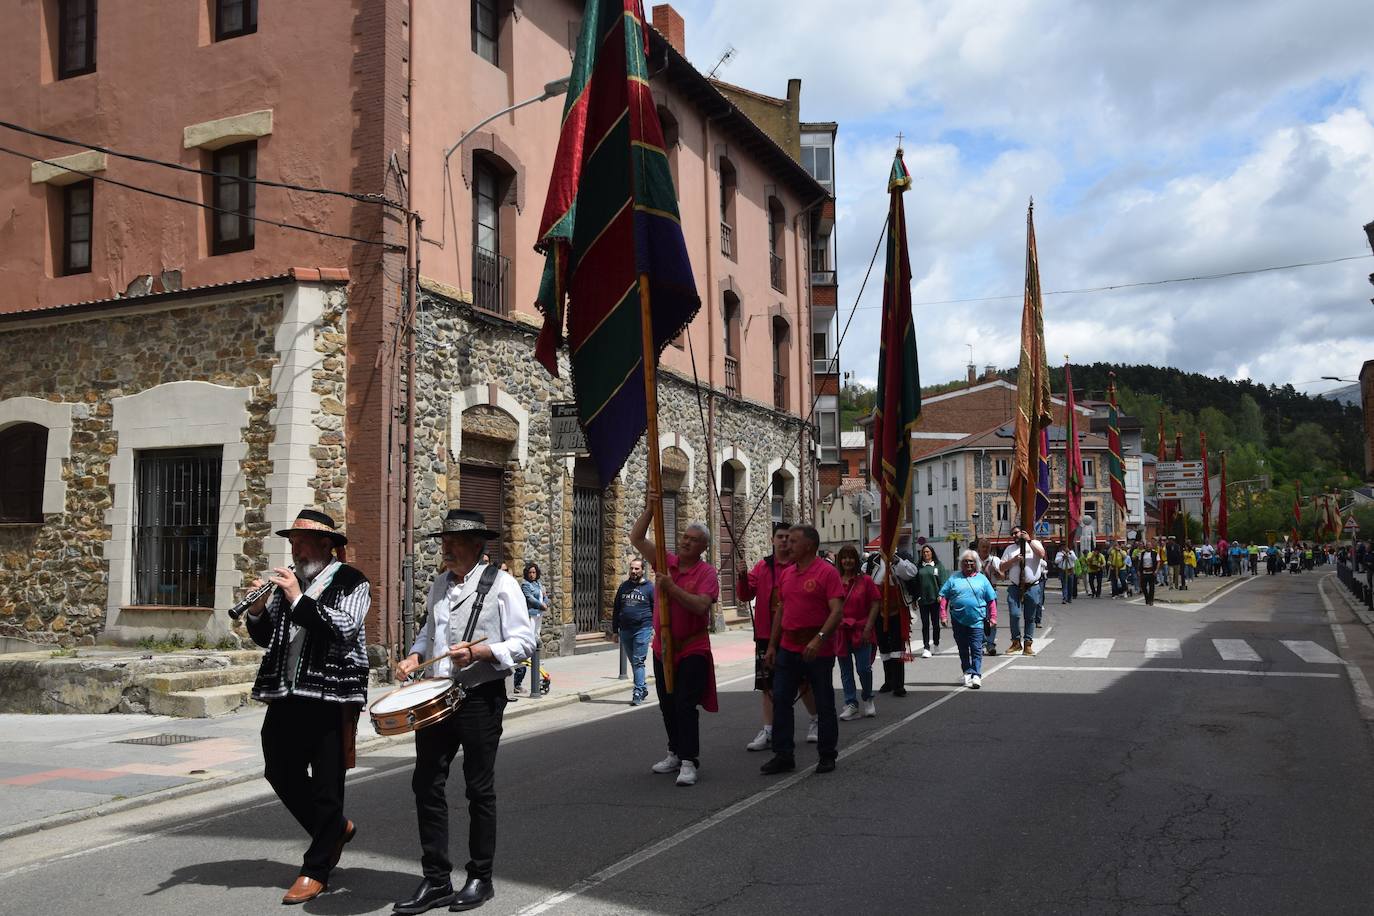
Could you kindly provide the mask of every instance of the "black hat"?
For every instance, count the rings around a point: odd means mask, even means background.
[[[484,515],[478,511],[466,509],[449,509],[442,523],[442,530],[430,533],[427,537],[439,537],[444,534],[453,533],[471,534],[486,539],[491,539],[500,536],[497,531],[487,528]]]
[[[329,515],[315,510],[303,509],[299,513],[290,528],[276,531],[277,536],[288,537],[292,532],[301,531],[323,534],[333,539],[336,544],[341,546],[347,543],[347,537],[338,530],[335,522]]]

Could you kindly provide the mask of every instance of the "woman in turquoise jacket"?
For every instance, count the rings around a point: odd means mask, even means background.
[[[979,571],[979,558],[974,550],[965,550],[959,557],[959,571],[948,578],[940,590],[940,596],[945,602],[960,655],[964,686],[974,689],[981,688],[981,664],[985,624],[996,622],[996,591],[985,575]]]

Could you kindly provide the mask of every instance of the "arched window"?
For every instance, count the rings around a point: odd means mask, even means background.
[[[732,291],[726,290],[723,295],[723,323],[724,341],[725,387],[728,396],[738,398],[741,393],[740,384],[739,363],[742,321],[740,300]]]
[[[513,175],[503,162],[490,155],[478,154],[473,157],[472,169],[473,217],[473,265],[472,272],[473,302],[476,307],[499,314],[507,314],[509,310],[509,289],[512,277],[510,251],[515,214],[506,212]]]
[[[13,523],[42,522],[42,501],[47,448],[48,428],[34,423],[19,423],[0,430],[0,522]]]
[[[768,198],[768,231],[770,258],[770,279],[772,287],[779,292],[785,292],[785,214],[780,201],[775,197]]]
[[[773,340],[774,406],[780,410],[786,410],[788,406],[788,379],[787,375],[788,357],[788,324],[782,316],[774,316],[772,326]]]
[[[727,157],[722,156],[719,161],[720,192],[721,250],[723,255],[732,260],[737,260],[734,232],[736,205],[735,201],[737,185],[737,176],[735,168]]]

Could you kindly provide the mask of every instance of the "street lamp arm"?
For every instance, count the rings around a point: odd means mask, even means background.
[[[464,133],[451,147],[447,148],[444,156],[446,164],[456,150],[468,139],[479,130],[493,121],[523,107],[565,94],[571,80],[566,77],[546,83],[544,90],[540,95],[524,100],[494,113],[479,122]]]

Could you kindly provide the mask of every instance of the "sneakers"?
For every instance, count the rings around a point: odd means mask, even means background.
[[[962,678],[962,686],[965,688],[970,688],[972,685],[972,674],[965,673]]]
[[[810,721],[807,732],[806,743],[818,743],[819,739],[818,728],[818,718],[813,717]]]
[[[985,646],[984,655],[987,656],[997,656],[998,652],[995,646],[991,645]]]
[[[862,715],[866,718],[872,718],[876,716],[876,706],[873,699],[863,700],[862,707]]]
[[[681,764],[676,781],[677,786],[683,787],[695,785],[697,781],[697,768],[695,764],[688,760],[683,760]]]
[[[922,652],[922,658],[928,658],[932,657],[932,653],[929,647],[925,647]]]
[[[1032,639],[1026,639],[1022,648],[1022,655],[1027,656],[1035,656],[1035,653],[1032,647]]]
[[[1007,650],[1007,654],[1012,655],[1020,653],[1023,651],[1023,646],[1020,639],[1013,639]]]
[[[633,694],[631,699],[629,705],[634,706],[640,706],[643,702],[643,698],[637,694]]]
[[[981,675],[973,675],[971,679],[970,688],[976,690],[981,688]]]
[[[753,752],[767,750],[771,747],[771,730],[766,727],[761,729],[754,739],[746,745],[746,750]]]
[[[793,757],[789,756],[776,755],[760,767],[760,773],[764,775],[773,775],[789,771],[795,769],[795,761]]]
[[[669,752],[665,758],[652,766],[652,771],[661,774],[666,774],[679,771],[683,763],[676,754]]]
[[[860,714],[858,706],[852,703],[846,703],[838,717],[842,721],[851,721],[860,718]]]

